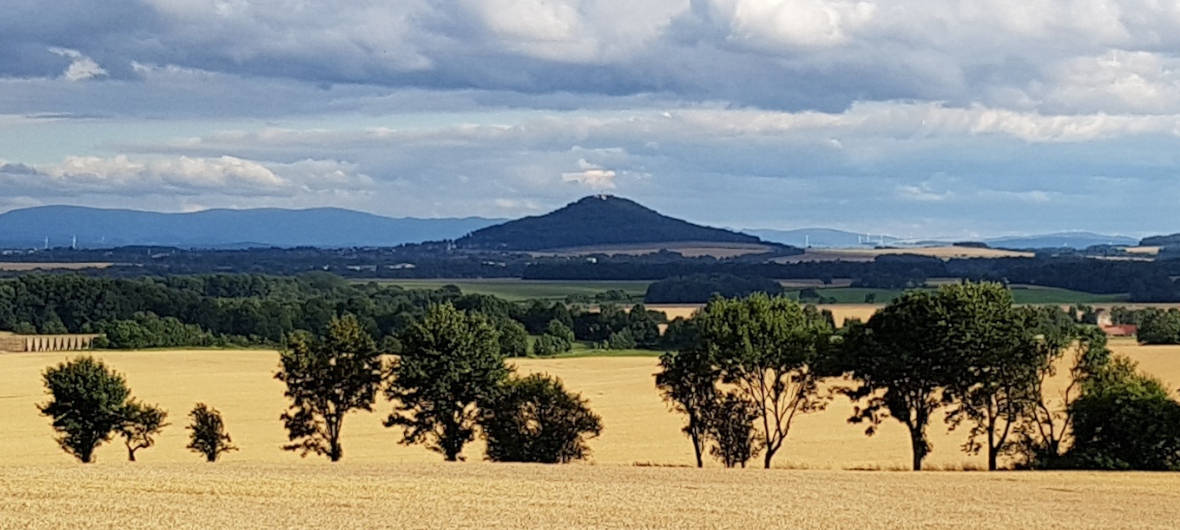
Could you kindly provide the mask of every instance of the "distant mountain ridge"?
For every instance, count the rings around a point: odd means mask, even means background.
[[[323,247],[388,246],[432,240],[454,239],[503,220],[474,217],[426,219],[420,218],[394,218],[340,208],[287,209],[270,208],[248,209],[216,209],[187,213],[166,213],[121,209],[107,209],[73,206],[44,206],[9,211],[0,215],[0,246],[14,248],[40,247],[49,239],[50,246],[70,246],[76,236],[77,246],[92,248],[131,245],[158,245],[203,248],[258,246],[312,246]]]
[[[1095,245],[1134,246],[1138,244],[1137,239],[1127,236],[1099,234],[1090,232],[1078,231],[1022,236],[1012,236],[984,239],[983,241],[994,247],[1017,249],[1064,248],[1084,249]]]
[[[1141,246],[1175,246],[1180,245],[1180,233],[1173,233],[1175,234],[1150,236],[1142,239],[1139,244]]]
[[[758,237],[733,231],[699,225],[663,215],[628,199],[609,195],[596,195],[586,197],[547,214],[527,217],[480,229],[456,241],[457,247],[466,248],[526,251],[588,246],[675,242],[705,242],[758,244],[762,242]]]
[[[820,248],[851,248],[884,245],[917,246],[934,246],[949,245],[958,240],[907,240],[888,235],[868,234],[825,228],[805,228],[791,230],[747,229],[742,232],[760,236],[763,240],[798,246],[808,245]],[[1018,249],[1067,248],[1083,249],[1097,245],[1133,246],[1139,243],[1132,237],[1080,231],[984,238],[979,240],[992,247]],[[1180,233],[1173,236],[1158,236],[1163,238],[1172,237],[1175,244],[1180,242]]]

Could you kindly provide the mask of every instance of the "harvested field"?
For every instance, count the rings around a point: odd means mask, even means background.
[[[78,270],[94,268],[101,269],[111,267],[113,263],[93,262],[0,262],[0,271],[24,271],[47,270]]]
[[[711,256],[718,258],[724,258],[752,254],[758,254],[771,251],[774,247],[768,245],[749,243],[739,243],[681,241],[662,243],[645,243],[586,246],[552,249],[530,252],[534,256],[575,256],[595,254],[620,255],[640,255],[656,253],[665,250],[679,253],[687,257]]]
[[[937,257],[946,260],[954,258],[985,258],[1008,257],[1032,257],[1034,253],[998,249],[970,247],[942,246],[937,247],[888,248],[884,249],[807,249],[803,254],[781,257],[773,260],[782,263],[789,263],[819,261],[873,261],[877,256],[892,254],[908,254]]]
[[[859,304],[850,303],[846,304],[824,304],[816,307],[832,311],[837,325],[841,325],[847,319],[854,318],[866,321],[883,305],[877,304]],[[653,310],[664,311],[669,320],[679,317],[688,318],[704,304],[649,304],[645,307]]]
[[[181,464],[0,466],[0,527],[29,528],[160,526],[174,528],[274,527],[408,528],[571,528],[634,527],[830,528],[901,527],[944,528],[1173,528],[1180,513],[1180,474],[1120,473],[874,473],[842,471],[783,471],[492,464],[248,464],[225,462],[214,464]]]

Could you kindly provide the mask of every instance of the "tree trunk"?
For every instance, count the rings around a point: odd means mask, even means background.
[[[772,459],[775,452],[768,447],[764,456],[764,469],[770,469]]]
[[[135,452],[132,448],[128,448],[128,458],[130,462],[134,462],[136,461]]]
[[[703,468],[702,451],[701,442],[700,438],[695,429],[692,430],[691,438],[693,445],[696,461],[696,466],[699,468]]]
[[[998,451],[995,443],[995,439],[994,425],[989,425],[988,432],[988,471],[995,471],[997,468],[997,461]]]
[[[922,466],[922,462],[926,456],[927,448],[922,431],[920,427],[909,427],[910,433],[912,453],[912,469],[915,471],[920,471]]]

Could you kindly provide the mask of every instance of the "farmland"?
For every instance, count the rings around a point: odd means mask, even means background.
[[[672,242],[656,244],[646,243],[605,245],[573,247],[529,252],[535,256],[575,256],[596,254],[617,255],[641,255],[657,253],[663,251],[677,252],[686,257],[693,257],[709,256],[717,258],[726,258],[751,254],[758,254],[773,251],[774,247],[763,244],[723,242],[687,242]]]
[[[305,527],[312,520],[343,528],[403,527],[428,528],[479,527],[507,528],[672,527],[808,528],[899,527],[956,528],[980,527],[1045,528],[1174,527],[1180,500],[1180,475],[1137,473],[872,473],[837,471],[782,471],[491,464],[276,464],[266,465],[225,462],[215,465],[191,464],[0,466],[0,527],[79,527],[84,526],[137,527],[149,524],[174,528]]]
[[[945,260],[960,258],[1032,257],[1034,253],[999,249],[959,246],[937,246],[931,247],[882,248],[850,249],[807,249],[804,253],[774,259],[781,263],[790,263],[824,261],[873,261],[877,256],[903,254],[935,257]]]
[[[136,396],[171,411],[172,426],[164,430],[157,447],[141,452],[138,459],[146,463],[194,463],[197,457],[185,450],[184,412],[199,400],[223,411],[228,429],[241,451],[227,455],[227,462],[256,463],[299,463],[299,457],[278,449],[287,439],[278,418],[285,406],[281,383],[271,377],[277,366],[277,353],[266,350],[97,351],[109,365],[125,374]],[[568,388],[583,394],[606,424],[602,437],[590,441],[593,463],[608,465],[682,465],[692,462],[691,446],[680,432],[682,418],[668,411],[654,388],[652,375],[657,369],[656,358],[636,356],[578,356],[556,359],[515,359],[511,361],[522,372],[546,372],[564,379]],[[887,421],[875,437],[864,437],[862,427],[845,423],[852,409],[846,398],[839,397],[823,412],[802,417],[775,461],[776,466],[811,469],[902,469],[908,467],[908,440],[903,426]],[[0,453],[6,461],[30,464],[69,462],[70,458],[55,445],[47,417],[40,417],[32,404],[45,400],[39,374],[45,367],[68,357],[65,353],[0,354],[0,417],[5,418],[5,436],[0,438]],[[391,405],[379,401],[375,412],[350,415],[344,429],[344,461],[376,463],[436,462],[442,457],[419,446],[397,445],[395,432],[380,426]],[[1170,388],[1180,388],[1180,346],[1140,346],[1129,340],[1115,340],[1111,349],[1140,361],[1143,369],[1165,380]],[[932,469],[982,468],[984,457],[959,452],[964,433],[948,433],[940,423],[929,430],[935,449],[928,461]],[[112,465],[126,458],[122,445],[113,441],[96,452],[100,465]],[[480,460],[483,449],[478,442],[464,450],[470,460]]]
[[[1116,526],[1132,521],[1143,526],[1165,527],[1174,522],[1180,502],[1180,475],[1139,473],[870,473],[857,470],[902,470],[909,464],[905,428],[888,421],[873,438],[845,421],[851,409],[846,399],[837,397],[825,412],[801,417],[775,463],[777,470],[724,470],[710,460],[705,470],[681,469],[692,462],[691,446],[679,431],[682,418],[668,411],[652,384],[657,361],[650,357],[589,357],[511,360],[519,371],[552,373],[587,398],[606,426],[601,437],[591,440],[591,465],[548,466],[483,463],[478,441],[464,450],[468,463],[444,465],[440,456],[421,447],[398,445],[394,433],[379,424],[390,404],[379,401],[375,412],[351,415],[344,427],[344,463],[333,466],[318,458],[303,459],[278,449],[286,440],[278,416],[285,406],[281,384],[270,377],[277,365],[277,353],[266,350],[100,351],[95,354],[125,374],[136,396],[172,411],[171,422],[153,448],[139,452],[139,463],[129,464],[118,441],[99,448],[97,465],[78,466],[54,444],[47,419],[38,415],[32,404],[44,399],[38,373],[67,355],[59,353],[0,354],[0,417],[5,418],[5,436],[0,438],[0,526],[83,526],[96,514],[109,526],[154,520],[172,526],[297,526],[306,517],[325,518],[346,526],[670,526],[692,521],[695,526],[747,526],[773,519],[775,526],[1027,526],[1070,528]],[[219,464],[207,465],[186,450],[183,412],[200,400],[221,409],[240,452],[230,453]],[[1140,362],[1144,370],[1166,379],[1170,388],[1180,385],[1180,346],[1145,347],[1120,339],[1111,348]],[[966,435],[949,432],[937,421],[929,431],[935,447],[927,468],[937,470],[979,469],[985,461],[958,450]]]
[[[533,299],[562,300],[571,295],[584,295],[589,296],[606,291],[615,290],[622,290],[637,300],[641,300],[650,282],[646,281],[557,281],[509,279],[500,278],[496,279],[435,279],[421,280],[417,279],[371,280],[399,286],[408,289],[436,289],[449,285],[458,286],[463,293],[491,295],[514,301]]]
[[[111,267],[114,264],[105,262],[0,262],[0,271],[14,271],[25,272],[41,270],[68,270],[97,269],[102,269]]]
[[[407,289],[437,289],[447,285],[454,285],[464,293],[485,294],[516,301],[533,299],[562,300],[569,296],[589,296],[611,290],[618,290],[626,293],[635,301],[642,300],[650,281],[574,281],[501,279],[403,279],[357,280],[358,282],[373,281],[400,286]],[[1095,294],[1050,287],[1015,285],[1012,289],[1014,299],[1017,304],[1096,304],[1121,302],[1127,298],[1124,294]],[[847,281],[834,283],[838,286],[825,287],[817,282],[793,280],[782,280],[787,295],[797,298],[803,287],[814,288],[819,295],[826,298],[834,298],[837,304],[864,304],[866,295],[873,294],[876,303],[885,303],[900,295],[904,291],[899,289],[874,289],[849,287]],[[934,284],[958,280],[940,279],[930,282]]]

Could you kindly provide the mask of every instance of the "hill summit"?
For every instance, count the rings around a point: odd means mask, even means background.
[[[757,237],[732,231],[699,225],[663,215],[628,199],[609,195],[595,195],[586,197],[547,214],[527,217],[480,229],[456,241],[458,247],[526,251],[605,245],[675,242],[706,242],[760,244],[761,240]]]

